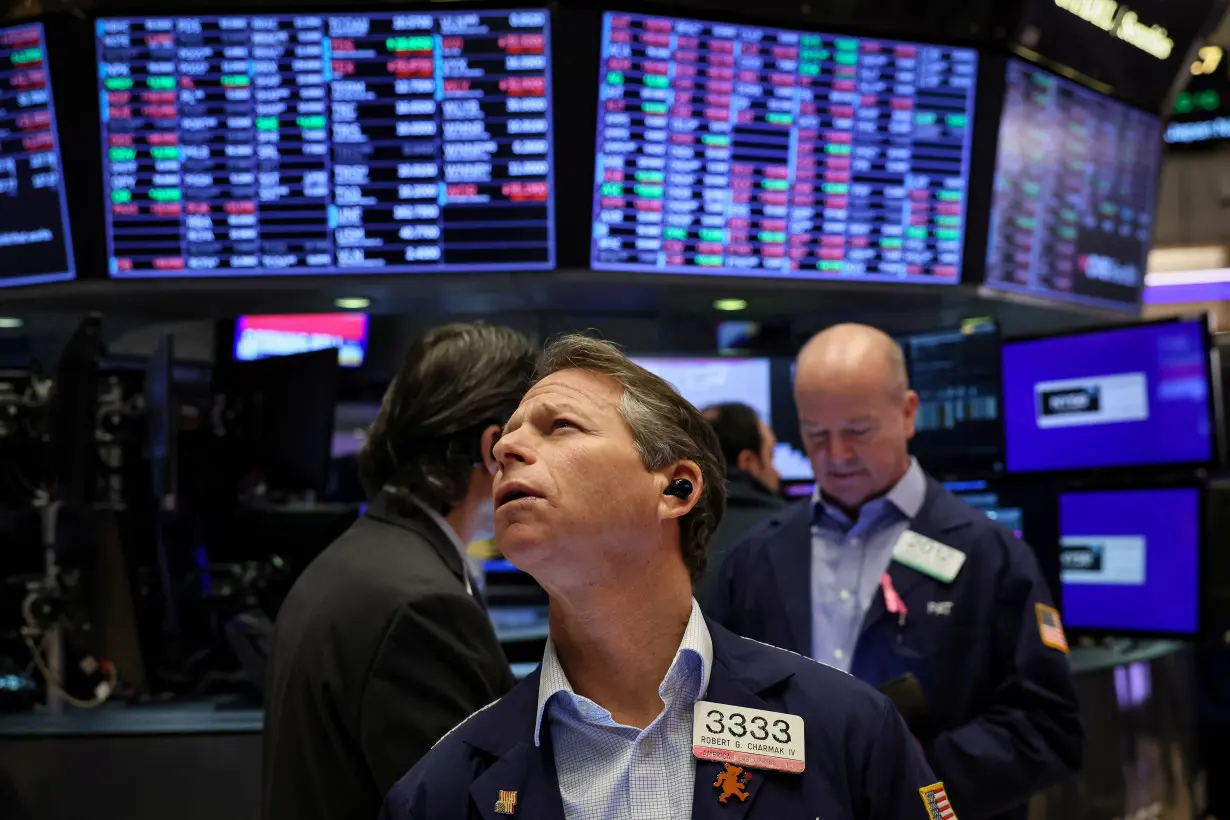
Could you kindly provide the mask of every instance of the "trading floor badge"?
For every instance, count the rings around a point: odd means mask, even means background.
[[[511,815],[515,814],[518,791],[507,791],[501,790],[499,793],[499,798],[495,805],[494,811],[496,814]]]
[[[752,775],[746,772],[741,767],[726,763],[722,772],[718,774],[714,787],[722,789],[718,799],[721,803],[726,804],[731,796],[738,798],[741,802],[746,801],[750,795],[746,792],[747,784],[751,779]]]

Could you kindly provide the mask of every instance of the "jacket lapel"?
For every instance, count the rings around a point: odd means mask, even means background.
[[[918,534],[952,547],[950,534],[968,525],[969,521],[960,506],[961,502],[945,490],[942,485],[928,477],[928,487],[923,507],[907,529]],[[888,572],[894,588],[902,599],[907,599],[914,590],[924,583],[935,585],[941,583],[920,572],[890,560]],[[888,613],[882,589],[878,589],[864,619],[860,634],[865,632]]]
[[[483,820],[506,820],[510,817],[530,818],[534,820],[565,820],[553,755],[548,738],[549,732],[544,731],[541,747],[535,747],[531,739],[523,740],[503,755],[470,785],[470,795],[476,810]]]
[[[769,558],[776,580],[777,599],[783,609],[789,632],[789,640],[778,638],[781,648],[810,656],[812,648],[811,592],[811,569],[812,551],[811,527],[812,505],[809,501],[800,503],[782,514],[780,537],[772,538]]]
[[[765,665],[763,656],[759,656],[760,664],[758,668],[753,660],[742,662],[743,642],[721,627],[709,621],[709,626],[714,646],[714,660],[708,689],[703,700],[726,705],[780,712],[761,697],[761,693],[789,678],[793,674],[786,666]],[[759,769],[745,769],[742,776],[746,781],[742,790],[748,797],[743,800],[728,795],[726,804],[720,801],[723,790],[718,784],[719,775],[725,771],[725,763],[697,759],[692,815],[695,820],[743,820],[754,816],[751,811],[761,793],[781,788],[781,779],[799,777],[795,775]],[[746,670],[746,674],[735,674],[734,669]]]

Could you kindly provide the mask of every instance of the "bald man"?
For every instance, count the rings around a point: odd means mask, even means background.
[[[985,515],[963,503],[926,474],[907,449],[914,432],[919,397],[910,389],[902,350],[889,336],[872,327],[846,324],[829,328],[812,339],[798,355],[794,393],[803,440],[818,481],[814,497],[784,509],[748,535],[723,564],[707,614],[738,634],[813,657],[881,688],[898,704],[962,820],[1022,820],[1029,796],[1080,767],[1083,736],[1061,623],[1031,549]]]

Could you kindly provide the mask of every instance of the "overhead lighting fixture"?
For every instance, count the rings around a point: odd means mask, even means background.
[[[370,307],[370,299],[362,297],[346,297],[335,299],[334,303],[336,307],[345,310],[362,310]]]
[[[746,309],[748,305],[746,300],[735,298],[716,299],[713,303],[713,308],[718,311],[731,312],[740,311]]]
[[[23,320],[16,317],[0,317],[0,329],[17,329],[23,327]]]

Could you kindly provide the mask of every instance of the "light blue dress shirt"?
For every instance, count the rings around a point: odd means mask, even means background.
[[[706,693],[713,661],[712,638],[696,601],[674,660],[658,690],[666,708],[645,730],[616,723],[608,710],[574,692],[558,661],[552,642],[548,641],[541,670],[535,742],[538,746],[545,713],[548,723],[566,820],[687,820],[691,819],[696,763],[692,748],[693,706]]]
[[[864,505],[853,523],[841,510],[824,502],[818,486],[813,497],[811,584],[812,623],[812,658],[849,672],[863,620],[876,594],[882,574],[887,571],[895,543],[921,510],[926,494],[926,477],[916,459],[912,459],[907,472],[887,494]]]

